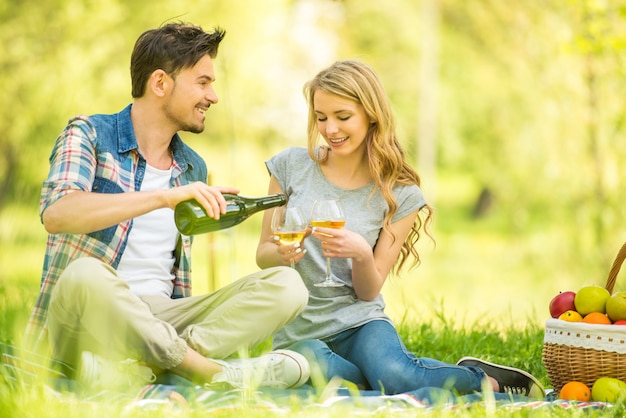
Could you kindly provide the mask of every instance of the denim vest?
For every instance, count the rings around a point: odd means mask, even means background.
[[[98,161],[98,166],[91,191],[99,193],[120,193],[140,190],[145,173],[146,161],[139,153],[130,115],[131,104],[119,113],[111,115],[99,114],[90,116],[89,119],[96,133],[95,143],[96,155],[104,159]],[[175,187],[187,184],[194,181],[202,181],[206,182],[208,173],[204,160],[181,140],[178,134],[175,134],[170,145],[174,162],[174,167],[170,186]],[[115,236],[118,224],[102,230],[93,232],[88,235],[106,244],[111,243]],[[112,265],[115,269],[118,264],[126,244],[125,240]],[[115,178],[111,178],[109,164],[117,166]],[[131,219],[128,231],[133,228]],[[106,161],[110,159],[115,161]]]

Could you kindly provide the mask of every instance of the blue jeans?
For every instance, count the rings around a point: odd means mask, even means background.
[[[487,377],[479,367],[462,367],[429,358],[418,358],[406,349],[393,325],[384,320],[375,320],[357,328],[350,329],[325,340],[304,340],[287,347],[304,355],[312,365],[312,374],[318,367],[326,381],[336,377],[352,382],[362,389],[379,390],[389,395],[408,392],[427,387],[445,388],[463,394],[481,391],[481,382]]]

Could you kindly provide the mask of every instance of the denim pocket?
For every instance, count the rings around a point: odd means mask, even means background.
[[[116,193],[124,193],[123,189],[116,183],[106,178],[96,177],[91,190],[96,193],[107,193],[111,194]],[[103,243],[108,244],[113,240],[118,225],[115,225],[107,228],[89,233],[87,235]]]

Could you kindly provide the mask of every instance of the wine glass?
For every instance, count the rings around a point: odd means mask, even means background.
[[[345,216],[343,208],[338,200],[330,199],[332,200],[316,200],[313,205],[311,213],[311,225],[314,227],[323,227],[341,229],[345,224]],[[331,267],[331,262],[330,258],[326,257],[327,270],[326,273],[326,278],[323,282],[314,284],[318,287],[340,287],[345,285],[343,283],[333,278]]]
[[[291,245],[301,241],[304,237],[308,226],[308,221],[303,212],[299,207],[294,207],[280,206],[275,209],[272,218],[272,230],[275,235],[279,237],[279,242],[283,245]],[[290,262],[291,267],[294,268],[294,261],[291,257]]]

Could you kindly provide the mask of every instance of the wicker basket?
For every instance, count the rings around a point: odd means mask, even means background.
[[[601,377],[614,377],[626,382],[626,326],[614,325],[589,324],[580,322],[569,322],[556,319],[548,319],[546,325],[542,358],[549,378],[557,394],[568,381],[580,381],[591,387],[596,380]],[[613,264],[605,287],[612,294],[617,275],[626,256],[626,242],[620,250]]]

